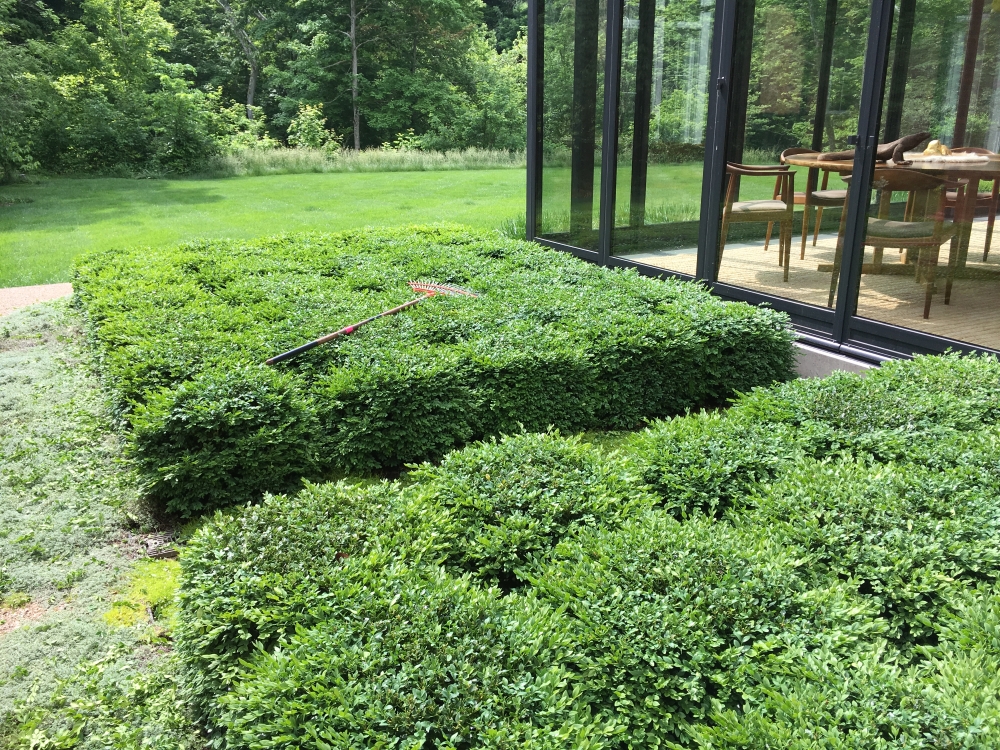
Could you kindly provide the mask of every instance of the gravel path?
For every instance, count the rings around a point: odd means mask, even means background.
[[[0,317],[19,308],[39,302],[46,301],[72,295],[72,285],[68,283],[6,288],[0,288]]]

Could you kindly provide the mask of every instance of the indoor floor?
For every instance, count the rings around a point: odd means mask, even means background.
[[[982,263],[987,221],[978,219],[973,225],[968,263],[954,280],[950,304],[944,305],[945,276],[948,258],[948,246],[942,248],[937,269],[937,290],[932,299],[929,319],[922,318],[926,288],[915,281],[913,272],[902,264],[899,251],[887,248],[884,252],[882,273],[863,273],[857,313],[861,316],[995,349],[1000,349],[1000,230],[995,230],[990,257]],[[821,234],[815,247],[808,241],[804,259],[800,258],[800,236],[793,239],[788,281],[784,282],[775,240],[765,252],[762,242],[726,244],[718,280],[724,283],[819,306],[827,306],[837,235]],[[691,275],[695,273],[696,251],[688,249],[630,254],[623,257],[645,264]],[[873,248],[867,247],[864,267],[869,270],[873,261]]]

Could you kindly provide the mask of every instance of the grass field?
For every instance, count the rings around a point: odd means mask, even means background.
[[[490,229],[523,217],[525,206],[525,171],[509,169],[440,171],[318,173],[211,179],[157,180],[48,178],[32,184],[0,187],[0,207],[0,288],[69,281],[73,258],[85,250],[135,246],[161,247],[200,238],[247,238],[293,231],[334,231],[360,227],[449,222]],[[649,165],[646,220],[654,223],[697,220],[700,204],[702,165]],[[543,219],[546,231],[564,231],[569,224],[569,168],[546,168],[543,183]],[[618,172],[618,223],[626,223],[631,173],[624,167]],[[770,198],[774,182],[762,179],[749,181],[742,187],[743,198]],[[595,174],[595,192],[600,186],[600,174]],[[595,228],[599,201],[595,198]]]
[[[357,227],[453,221],[479,228],[491,228],[524,212],[525,172],[519,169],[463,171],[305,174],[204,180],[47,179],[32,185],[0,187],[0,195],[33,201],[0,206],[0,287],[69,281],[72,259],[84,250],[133,246],[162,246],[199,238],[246,238],[291,231],[334,231]]]

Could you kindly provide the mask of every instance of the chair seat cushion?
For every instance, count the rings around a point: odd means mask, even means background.
[[[836,190],[821,190],[812,192],[812,197],[817,200],[842,203],[846,200],[848,192],[846,189],[840,189]]]
[[[983,201],[992,199],[992,192],[978,192],[977,195],[977,200]],[[953,202],[957,200],[957,191],[948,191],[946,197],[949,202]]]
[[[874,237],[900,239],[923,239],[935,237],[936,222],[931,221],[915,222],[896,221],[871,218],[868,222],[868,229],[867,234],[868,238]],[[952,229],[952,222],[942,222],[940,237],[948,237]]]
[[[756,213],[774,213],[788,210],[785,202],[778,200],[757,200],[755,201],[748,201],[734,202],[732,206],[732,212],[741,214]]]

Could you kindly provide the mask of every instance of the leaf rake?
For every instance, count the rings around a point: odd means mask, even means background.
[[[378,319],[396,314],[414,306],[430,298],[437,296],[460,296],[479,297],[473,291],[458,286],[424,281],[409,281],[408,286],[414,291],[422,295],[394,308],[382,312],[319,338],[293,349],[266,360],[265,364],[272,365],[291,359],[309,350],[354,332],[359,328]]]

